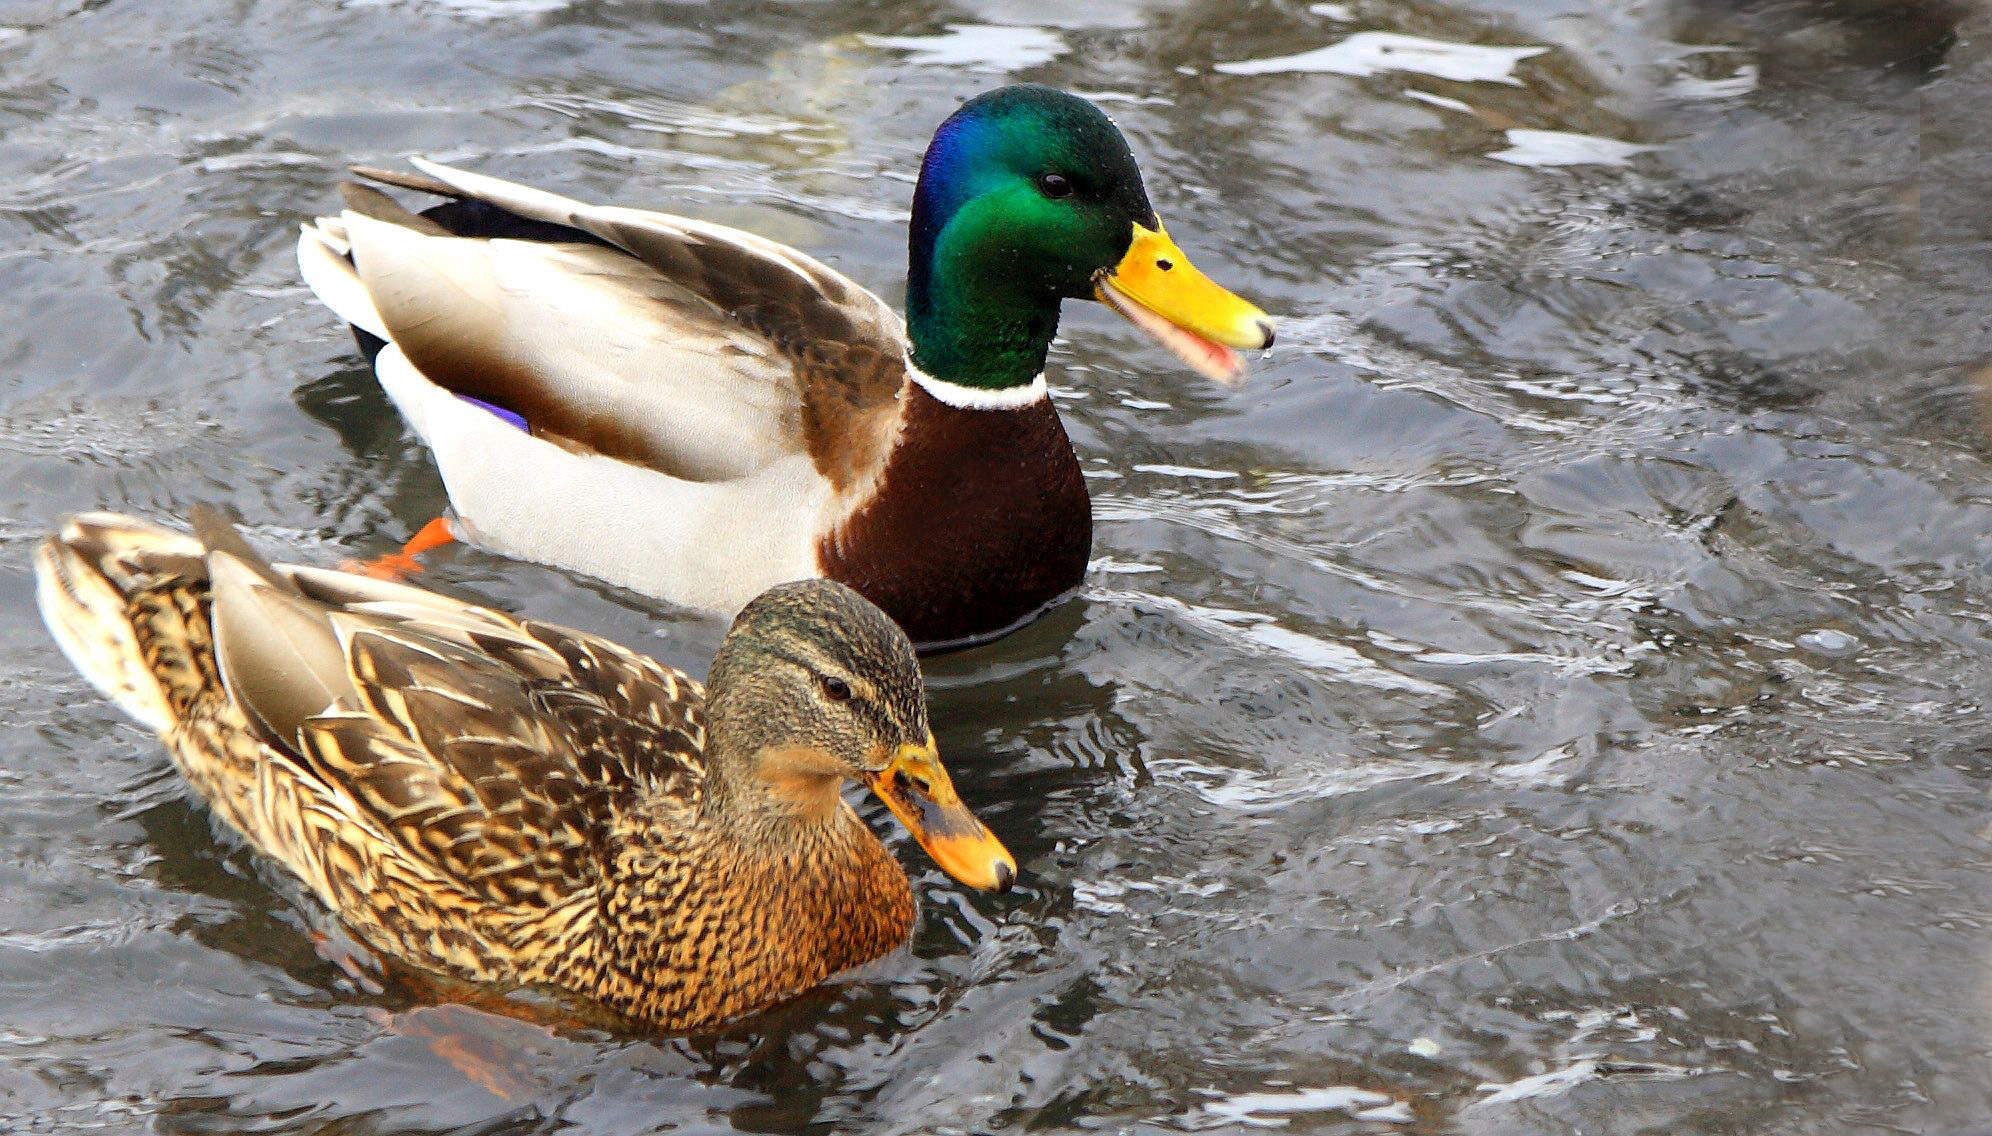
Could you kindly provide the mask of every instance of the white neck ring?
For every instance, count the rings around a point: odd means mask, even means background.
[[[989,389],[967,386],[946,381],[927,374],[908,359],[907,368],[912,380],[936,399],[951,407],[979,410],[1006,410],[1024,408],[1048,397],[1048,388],[1044,375],[1040,372],[1029,384],[999,389]]]

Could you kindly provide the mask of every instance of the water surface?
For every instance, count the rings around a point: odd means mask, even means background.
[[[1992,1124],[1992,904],[1987,904],[1992,484],[1979,375],[1992,357],[1992,23],[1944,5],[1558,1],[654,4],[545,0],[12,1],[0,22],[0,804],[0,1128],[41,1132],[616,1133],[659,1131],[1955,1132]],[[1283,317],[1280,342],[1237,393],[1202,385],[1098,308],[1069,308],[1053,383],[1097,501],[1096,556],[1081,594],[1017,636],[929,665],[938,732],[959,784],[1023,863],[1023,885],[1003,898],[964,895],[870,808],[914,872],[925,920],[910,952],[722,1035],[657,1042],[563,1034],[367,994],[314,952],[289,891],[185,798],[159,747],[85,688],[43,636],[28,593],[31,545],[60,513],[96,503],[165,517],[217,500],[283,557],[319,562],[385,550],[444,504],[436,473],[293,269],[296,224],[333,204],[341,166],[420,152],[533,183],[737,223],[800,246],[896,299],[913,173],[931,127],[971,92],[1022,78],[1089,92],[1122,122],[1171,231],[1207,271]],[[463,596],[594,629],[701,672],[722,630],[710,621],[570,575],[463,550],[440,558],[434,583]]]

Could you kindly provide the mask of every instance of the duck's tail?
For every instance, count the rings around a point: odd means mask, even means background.
[[[341,318],[370,337],[363,345],[371,346],[369,356],[392,337],[359,275],[352,259],[350,237],[343,217],[327,216],[302,225],[297,253],[301,275],[308,287]]]
[[[135,719],[163,735],[176,723],[185,697],[175,697],[177,671],[202,665],[184,645],[208,641],[208,619],[204,602],[208,576],[202,543],[192,536],[124,515],[94,511],[67,518],[36,552],[37,599],[46,625],[71,662],[90,682]]]

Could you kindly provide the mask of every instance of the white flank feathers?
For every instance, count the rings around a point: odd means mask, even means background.
[[[430,444],[454,505],[477,544],[524,559],[570,567],[616,584],[706,610],[731,613],[775,583],[820,575],[814,542],[835,508],[830,489],[805,454],[792,455],[747,476],[715,482],[685,481],[600,455],[575,453],[530,435],[429,382],[390,344],[375,361],[382,386],[417,432]]]

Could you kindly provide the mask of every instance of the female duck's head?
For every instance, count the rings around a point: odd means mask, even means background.
[[[1233,382],[1242,370],[1233,349],[1269,346],[1274,330],[1266,314],[1204,278],[1171,242],[1151,205],[1127,141],[1108,117],[1085,99],[1042,86],[1018,85],[991,91],[967,102],[938,129],[923,162],[913,208],[907,305],[916,363],[938,378],[964,385],[995,388],[1028,384],[1041,371],[1063,298],[1099,299],[1149,333],[1203,374]]]
[[[927,714],[922,675],[910,640],[890,617],[849,587],[831,580],[813,579],[777,585],[750,602],[737,616],[712,665],[707,688],[707,752],[715,807],[742,807],[802,822],[805,829],[847,813],[837,792],[848,779],[872,789],[946,872],[974,888],[1004,891],[1016,877],[1016,863],[1004,846],[961,802],[939,757]]]

